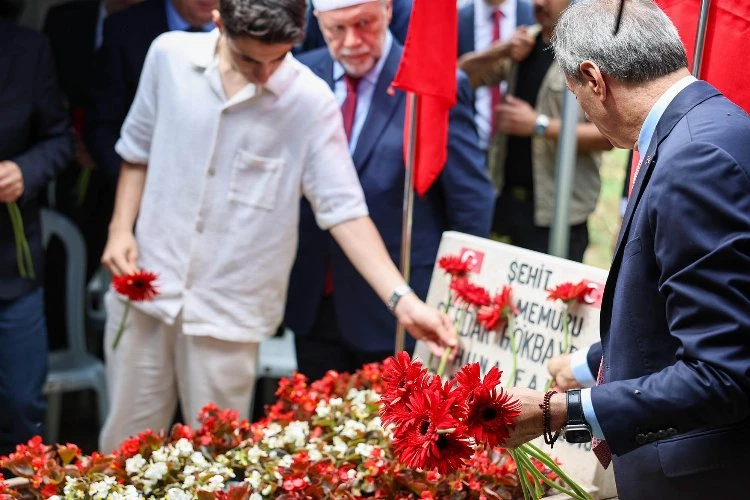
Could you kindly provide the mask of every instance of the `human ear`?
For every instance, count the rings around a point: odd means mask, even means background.
[[[604,101],[606,98],[607,91],[605,79],[599,67],[591,61],[585,59],[579,66],[579,70],[583,81],[583,85],[587,87],[600,101]]]

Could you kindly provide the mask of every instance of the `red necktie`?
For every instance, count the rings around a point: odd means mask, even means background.
[[[344,81],[346,88],[346,96],[342,104],[341,109],[344,127],[348,141],[350,141],[353,126],[356,113],[357,101],[357,89],[361,78],[355,78],[345,74]],[[329,262],[326,272],[324,290],[324,295],[331,295],[333,292],[333,279],[332,268]]]
[[[361,78],[355,78],[348,75],[344,75],[344,82],[346,86],[346,96],[341,107],[345,131],[348,139],[351,140],[351,134],[355,117],[357,105],[357,88]]]
[[[491,111],[490,115],[491,121],[491,132],[490,141],[494,138],[496,131],[496,109],[502,101],[501,91],[499,85],[494,85],[490,88],[491,106]],[[500,41],[501,31],[500,27],[503,14],[498,8],[492,14],[492,45]]]
[[[592,440],[592,448],[594,453],[599,461],[605,469],[610,465],[612,458],[611,450],[606,441],[594,437]],[[597,386],[604,383],[604,360],[602,356],[596,382]]]

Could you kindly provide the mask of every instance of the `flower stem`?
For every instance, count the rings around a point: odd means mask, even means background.
[[[449,358],[453,350],[451,346],[446,347],[442,356],[436,373],[438,377],[442,377],[446,367]],[[468,305],[464,308],[459,327],[453,331],[457,339],[460,337],[459,332],[463,330],[464,325],[468,311],[469,306]],[[450,303],[450,297],[449,299],[449,305]]]
[[[553,471],[557,475],[575,492],[582,498],[590,500],[591,498],[590,494],[584,490],[563,471],[561,467],[557,464],[542,450],[531,442],[529,442],[522,445],[521,446],[527,453],[543,463]]]
[[[520,452],[519,449],[509,449],[508,452],[514,460],[516,465],[518,479],[525,499],[536,499],[535,493],[532,489],[528,476],[526,473],[526,468],[522,460],[519,456]]]
[[[515,386],[516,381],[515,378],[517,370],[517,360],[516,337],[515,330],[513,327],[512,313],[507,316],[507,322],[506,331],[510,332],[510,345],[512,357],[512,366],[510,375],[508,381],[508,385],[511,387]]]
[[[562,353],[564,354],[568,353],[569,347],[569,305],[566,303],[564,319],[563,318],[564,324],[564,333],[563,346]]]
[[[436,432],[438,435],[451,434],[455,432],[456,430],[456,428],[449,428],[445,429],[438,429]]]
[[[112,346],[113,350],[117,348],[125,328],[127,316],[129,312],[131,303],[131,299],[128,299],[125,304],[125,308],[123,314],[116,336]]]
[[[561,485],[551,480],[534,466],[529,457],[530,455],[528,451],[522,449],[519,453],[527,468],[528,466],[530,473],[540,481],[557,490],[573,498],[580,500],[585,500],[585,497],[580,495],[573,489],[568,489]],[[537,486],[541,489],[541,483],[535,481],[535,486]],[[549,467],[548,463],[542,462],[545,466]],[[541,493],[544,493],[542,489]]]
[[[16,202],[7,202],[6,204],[14,235],[16,249],[18,270],[20,275],[25,278],[34,279],[35,277],[33,262],[28,242],[25,235],[22,214]]]

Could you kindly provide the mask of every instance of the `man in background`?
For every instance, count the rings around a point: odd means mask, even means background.
[[[302,55],[300,59],[332,88],[341,107],[351,153],[372,219],[385,242],[393,263],[400,263],[402,216],[405,169],[403,152],[406,97],[402,90],[388,92],[400,62],[403,48],[387,29],[391,18],[391,0],[313,0],[313,6],[328,46]],[[373,290],[359,274],[331,235],[317,226],[309,203],[302,201],[300,237],[295,265],[292,271],[285,323],[294,331],[299,371],[312,379],[321,378],[328,369],[351,372],[365,363],[379,361],[394,353],[396,321]],[[416,196],[414,202],[410,284],[420,298],[425,299],[443,230],[455,230],[484,237],[488,236],[495,194],[484,167],[472,118],[471,102],[472,92],[466,76],[460,73],[458,79],[458,100],[450,115],[447,161],[439,178],[423,198]],[[411,339],[406,348],[412,351],[414,344]]]

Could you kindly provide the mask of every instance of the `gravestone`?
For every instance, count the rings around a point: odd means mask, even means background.
[[[599,340],[599,317],[602,295],[607,274],[604,270],[548,255],[485,239],[454,232],[445,232],[437,256],[458,255],[470,264],[469,280],[485,288],[492,295],[501,291],[506,284],[512,287],[512,302],[517,305],[519,312],[513,319],[511,332],[501,324],[498,331],[487,331],[476,321],[476,309],[466,309],[449,301],[449,286],[451,278],[436,263],[426,302],[448,314],[458,331],[460,347],[457,357],[446,368],[447,376],[468,363],[479,362],[483,376],[494,365],[503,371],[502,385],[506,387],[519,386],[544,391],[550,378],[545,364],[550,358],[562,352],[564,341],[564,321],[569,322],[569,352],[585,348]],[[596,487],[599,499],[616,496],[612,467],[604,471],[591,450],[591,444],[569,444],[560,438],[552,449],[540,438],[534,442],[562,463],[564,470],[582,484]],[[548,300],[548,290],[566,282],[577,283],[584,279],[589,282],[589,290],[583,303],[572,303],[566,313],[566,305],[558,300]],[[423,343],[418,343],[414,355],[435,370],[439,364]],[[510,340],[514,333],[517,352],[517,368],[514,380],[510,380],[512,363]]]

